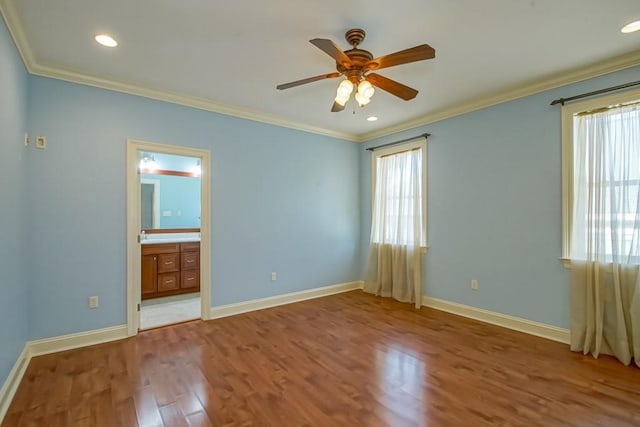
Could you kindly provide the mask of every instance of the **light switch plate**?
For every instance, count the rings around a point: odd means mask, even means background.
[[[46,149],[47,145],[47,142],[46,137],[42,136],[37,136],[36,138],[36,142],[35,144],[36,148],[42,149]]]
[[[98,296],[93,296],[89,297],[89,307],[92,308],[96,308],[100,305],[99,304]]]

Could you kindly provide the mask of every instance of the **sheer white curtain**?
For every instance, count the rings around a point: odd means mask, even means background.
[[[425,244],[424,179],[423,174],[424,148],[414,148],[402,152],[376,157],[375,172],[375,181],[370,252],[364,291],[386,297],[392,297],[403,302],[413,302],[418,309],[421,303],[422,289],[421,247]]]
[[[571,283],[571,350],[594,354],[612,354],[627,366],[635,357],[635,363],[640,366],[640,184],[640,105],[636,104],[578,116],[574,118],[573,196],[570,254],[573,265]]]

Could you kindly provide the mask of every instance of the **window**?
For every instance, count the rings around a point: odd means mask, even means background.
[[[374,151],[372,158],[373,209],[371,242],[377,244],[409,245],[426,246],[426,138],[420,138],[419,140]]]
[[[574,104],[563,107],[563,260],[597,261],[603,263],[640,264],[640,91],[631,91],[606,97]]]

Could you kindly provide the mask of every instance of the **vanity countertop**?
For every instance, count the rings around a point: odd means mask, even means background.
[[[200,242],[200,233],[155,233],[153,234],[147,234],[141,237],[141,244],[154,244],[173,243]]]

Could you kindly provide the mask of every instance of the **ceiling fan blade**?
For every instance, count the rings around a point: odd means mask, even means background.
[[[416,97],[419,91],[393,80],[374,73],[369,73],[364,79],[368,81],[373,85],[394,95],[402,99],[407,101],[412,99]]]
[[[343,110],[344,110],[345,106],[341,105],[334,101],[333,105],[331,109],[331,112],[339,112]]]
[[[321,80],[329,78],[334,78],[338,77],[342,74],[334,71],[334,73],[324,74],[304,79],[279,85],[275,88],[282,90],[301,85]]]
[[[352,64],[351,59],[334,43],[330,40],[326,39],[321,39],[317,38],[310,40],[310,42],[333,58],[337,63],[342,65],[346,68],[349,68]]]
[[[435,58],[435,51],[431,46],[424,44],[400,51],[387,55],[372,59],[365,64],[365,69],[376,70],[386,68],[402,64],[424,60]]]

